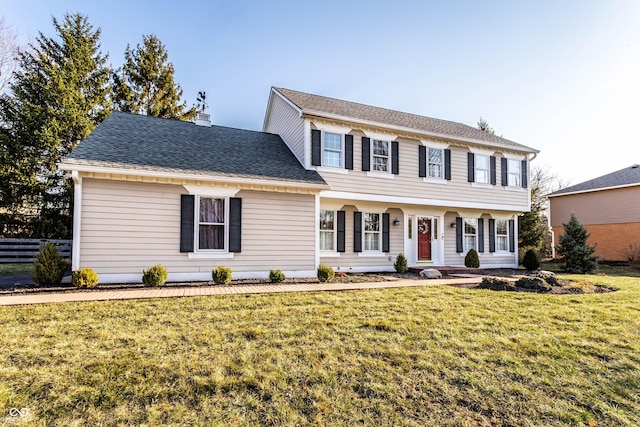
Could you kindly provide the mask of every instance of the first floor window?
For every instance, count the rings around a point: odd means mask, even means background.
[[[225,249],[225,199],[221,198],[204,197],[200,197],[199,205],[198,226],[198,249],[205,250],[221,250]]]
[[[463,245],[464,253],[471,249],[476,249],[477,237],[477,218],[463,218]]]
[[[323,166],[338,167],[342,167],[342,136],[339,134],[324,132],[323,162]]]
[[[373,171],[380,172],[390,172],[389,163],[390,156],[389,147],[389,142],[387,141],[373,140],[372,160],[373,166]]]
[[[495,220],[495,232],[496,250],[499,251],[505,251],[505,252],[509,250],[508,241],[508,220]]]
[[[427,171],[428,177],[433,178],[443,178],[443,163],[444,161],[443,150],[441,149],[428,148]]]
[[[380,214],[376,213],[363,213],[364,231],[364,251],[380,251],[380,239],[381,235],[380,230]]]
[[[334,241],[335,243],[335,211],[321,210],[320,213],[320,251],[335,251]]]
[[[483,155],[479,155],[475,154],[475,182],[482,183],[489,183],[490,165],[490,160],[489,156]]]
[[[521,183],[521,175],[520,166],[521,162],[519,160],[515,160],[509,159],[507,168],[508,172],[508,186],[520,187]]]

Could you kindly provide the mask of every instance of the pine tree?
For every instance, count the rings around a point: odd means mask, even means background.
[[[166,48],[156,36],[152,35],[143,35],[143,46],[138,45],[132,50],[128,44],[125,53],[125,59],[123,67],[113,74],[114,87],[113,96],[116,108],[122,111],[158,117],[186,120],[195,118],[196,108],[186,109],[186,102],[181,102],[183,91],[179,84],[174,83],[174,67],[168,60],[168,54]]]
[[[0,100],[1,143],[7,150],[1,160],[2,182],[0,206],[15,217],[36,214],[35,223],[31,225],[30,233],[42,237],[71,237],[71,214],[72,186],[63,173],[57,169],[57,163],[96,127],[112,111],[108,96],[110,92],[110,71],[106,64],[107,56],[101,55],[99,42],[101,30],[92,28],[86,16],[77,13],[72,15],[66,14],[61,23],[53,17],[53,22],[58,38],[47,37],[41,32],[29,49],[20,51],[18,58],[19,68],[10,87],[10,93]]]
[[[592,256],[595,251],[595,246],[588,246],[587,241],[590,235],[578,220],[573,212],[568,223],[563,223],[564,232],[559,238],[559,244],[556,248],[557,252],[561,257],[562,265],[563,270],[570,273],[585,274],[592,273],[597,267],[596,257]]]

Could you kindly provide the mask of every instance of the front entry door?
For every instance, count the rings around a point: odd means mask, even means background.
[[[418,260],[421,261],[431,260],[431,228],[432,222],[431,218],[419,217],[418,220]]]

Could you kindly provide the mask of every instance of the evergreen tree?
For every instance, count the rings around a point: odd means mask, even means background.
[[[113,74],[114,87],[113,92],[113,97],[116,108],[122,111],[158,117],[186,120],[195,118],[196,108],[186,109],[186,102],[181,102],[183,91],[179,84],[174,83],[174,67],[168,60],[168,54],[165,47],[155,35],[143,35],[143,46],[138,45],[132,50],[128,44],[125,53],[125,59],[123,67]]]
[[[2,184],[0,206],[12,220],[24,220],[24,216],[35,215],[36,219],[29,233],[41,237],[69,237],[71,233],[71,215],[72,185],[56,167],[61,157],[67,154],[101,122],[112,111],[108,98],[110,90],[110,71],[106,64],[107,58],[100,51],[100,29],[94,30],[84,15],[66,14],[62,22],[52,18],[58,38],[47,37],[41,32],[29,49],[19,52],[18,61],[19,68],[10,87],[10,93],[0,98],[0,142],[6,150],[0,160]]]
[[[477,122],[478,129],[491,134],[495,134],[495,133],[494,129],[490,126],[488,122],[481,117],[480,118]]]
[[[557,252],[561,257],[563,271],[571,273],[585,274],[592,273],[597,267],[596,257],[591,256],[595,251],[595,246],[589,246],[586,241],[590,235],[578,220],[573,212],[568,223],[563,223],[564,232],[559,238],[559,244],[556,248]]]

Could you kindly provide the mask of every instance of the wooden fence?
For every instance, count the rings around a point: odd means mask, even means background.
[[[46,242],[50,241],[55,243],[61,256],[71,259],[71,250],[72,240],[44,239],[30,239],[2,238],[0,241],[0,263],[28,263],[33,262],[40,249]]]

